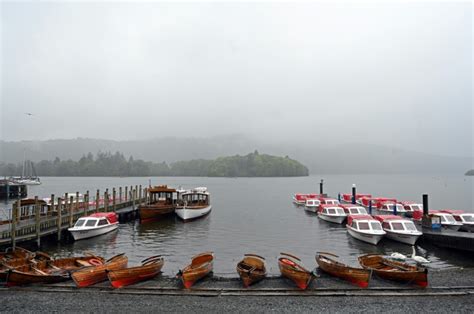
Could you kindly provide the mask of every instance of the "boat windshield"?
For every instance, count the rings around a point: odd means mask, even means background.
[[[382,228],[380,224],[380,223],[373,221],[375,222],[371,222],[371,226],[373,230],[382,230]]]
[[[346,213],[344,211],[343,208],[340,208],[338,207],[336,208],[335,209],[337,214],[342,215]]]
[[[335,214],[336,212],[334,208],[327,208],[327,213],[330,214]]]
[[[364,208],[358,207],[354,207],[356,208],[350,208],[349,210],[351,214],[359,214],[364,215],[362,214],[367,214],[366,210]]]
[[[450,215],[443,215],[441,216],[442,220],[441,218],[442,222],[456,223],[454,222],[456,222],[454,218]]]
[[[107,225],[108,224],[107,219],[100,219],[98,225],[98,226]]]
[[[391,223],[392,227],[392,230],[405,230],[405,229],[402,223],[400,222],[393,222]]]
[[[474,222],[474,215],[470,214],[472,215],[463,215],[461,216],[464,222]]]
[[[417,230],[414,224],[412,224],[414,223],[409,221],[404,223],[406,229],[410,231],[417,231]]]
[[[388,204],[390,205],[385,205],[384,207],[389,210],[392,211],[394,210],[394,204]],[[403,211],[404,209],[402,205],[398,204],[396,206],[397,211]]]
[[[411,205],[411,210],[416,211],[421,211],[423,209],[422,206],[423,205]]]
[[[92,227],[96,225],[97,220],[95,219],[91,219],[87,220],[87,221],[85,225],[87,227]]]
[[[369,223],[367,222],[358,222],[358,226],[359,228],[357,229],[362,230],[369,230]]]
[[[76,227],[80,227],[84,225],[85,221],[84,219],[79,219],[75,224],[74,226]]]

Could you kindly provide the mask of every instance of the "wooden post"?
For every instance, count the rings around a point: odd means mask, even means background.
[[[18,213],[20,210],[21,206],[21,202],[20,198],[19,198],[16,203],[16,204],[17,205],[12,207],[12,212],[11,231],[11,235],[12,247],[14,251],[16,248],[16,230]]]
[[[138,189],[139,193],[139,199],[138,204],[141,205],[142,201],[142,187],[143,186],[139,185],[139,191]]]
[[[58,197],[57,214],[57,240],[60,241],[61,241],[62,221],[62,209],[61,198]]]
[[[352,186],[352,200],[351,198],[352,204],[356,204],[356,186],[354,183]]]
[[[119,190],[119,198],[121,204],[123,202],[122,197],[122,188],[120,185]]]
[[[51,215],[55,214],[54,213],[55,205],[54,206],[54,201],[55,195],[53,194],[51,194],[50,203],[51,201],[50,210]]]
[[[84,197],[84,216],[87,216],[89,208],[89,191],[86,191],[86,193]]]
[[[125,189],[125,201],[128,201],[128,186],[126,186]]]
[[[136,190],[132,190],[131,188],[131,192],[132,206],[132,210],[135,210],[135,198]]]
[[[77,214],[79,211],[79,192],[76,192],[76,199],[75,210]]]
[[[108,194],[108,189],[106,189],[106,191],[104,193],[104,212],[107,212],[108,210],[109,201]]]
[[[95,204],[96,206],[95,211],[98,212],[99,212],[99,205],[100,193],[99,189],[97,189],[96,196],[96,204]]]
[[[73,223],[74,213],[74,199],[72,195],[70,196],[69,209],[68,207],[69,216],[69,227],[72,227]]]
[[[38,196],[35,196],[35,227],[37,242],[37,246],[40,247],[40,205],[38,200]]]
[[[323,195],[323,187],[324,183],[323,179],[321,179],[320,184],[320,194]]]
[[[148,204],[148,189],[146,186],[144,189],[144,203],[145,205]]]
[[[112,203],[114,213],[116,210],[116,190],[117,189],[113,188],[112,192],[113,196],[112,194],[113,198]]]

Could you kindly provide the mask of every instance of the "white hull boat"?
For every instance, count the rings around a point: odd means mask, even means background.
[[[179,218],[183,220],[183,221],[187,221],[199,218],[209,214],[212,209],[212,205],[209,205],[205,207],[198,207],[196,208],[191,206],[189,207],[185,206],[180,208],[176,208],[175,212]]]
[[[109,213],[96,213],[85,217],[79,218],[75,225],[67,230],[72,234],[74,240],[80,240],[97,236],[102,235],[115,230],[118,228],[118,218],[116,213],[111,212]]]
[[[420,231],[419,234],[413,234],[396,232],[390,231],[386,229],[385,228],[387,238],[403,243],[410,245],[414,245],[418,239],[421,235]]]
[[[383,238],[384,234],[375,234],[358,231],[354,229],[347,225],[347,229],[350,235],[355,238],[362,241],[370,244],[377,245],[379,241]]]
[[[323,214],[319,212],[318,215],[318,217],[325,221],[338,224],[342,224],[346,218],[348,216],[344,215],[335,215]]]

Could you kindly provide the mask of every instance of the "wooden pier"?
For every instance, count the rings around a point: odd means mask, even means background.
[[[119,188],[117,194],[117,189],[113,188],[111,194],[107,188],[101,197],[100,190],[97,190],[95,200],[91,201],[89,191],[84,194],[83,200],[79,200],[79,194],[77,191],[75,196],[66,194],[62,198],[51,195],[49,204],[35,197],[33,205],[34,212],[30,210],[28,216],[24,213],[29,211],[22,204],[21,200],[17,201],[12,208],[11,220],[0,222],[0,246],[10,246],[15,247],[17,243],[35,240],[39,247],[41,238],[46,236],[57,235],[57,241],[61,241],[63,232],[74,225],[79,218],[98,212],[117,212],[120,221],[126,221],[137,217],[137,209],[139,205],[145,203],[148,198],[147,188],[141,186]]]

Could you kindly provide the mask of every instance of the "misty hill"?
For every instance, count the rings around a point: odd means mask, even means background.
[[[273,177],[308,176],[308,169],[297,161],[291,159],[287,156],[283,158],[260,153],[256,151],[245,156],[220,157],[215,160],[206,160],[202,159],[196,160],[175,162],[168,166],[165,162],[159,163],[147,162],[130,158],[126,159],[119,151],[114,154],[108,153],[98,153],[96,157],[89,153],[78,161],[69,160],[60,160],[57,156],[54,161],[44,160],[36,163],[36,171],[39,176],[197,176],[220,177]],[[0,175],[11,176],[18,175],[22,170],[22,163],[0,163]]]
[[[231,156],[255,150],[263,151],[272,155],[283,156],[287,155],[299,161],[307,166],[311,174],[371,174],[391,173],[440,174],[446,173],[459,174],[472,167],[473,159],[469,158],[440,156],[404,150],[390,147],[366,144],[339,145],[336,143],[320,141],[308,142],[261,141],[243,136],[236,135],[207,138],[174,138],[170,137],[145,140],[121,141],[82,138],[65,140],[52,140],[42,141],[0,142],[0,161],[16,163],[22,161],[25,152],[28,159],[35,161],[46,160],[53,160],[56,156],[63,160],[71,159],[77,160],[86,153],[111,152],[119,151],[128,156],[157,163],[165,162],[169,164],[177,161],[184,160],[215,159],[220,156]]]
[[[474,169],[472,169],[468,171],[464,174],[467,176],[474,176]]]

